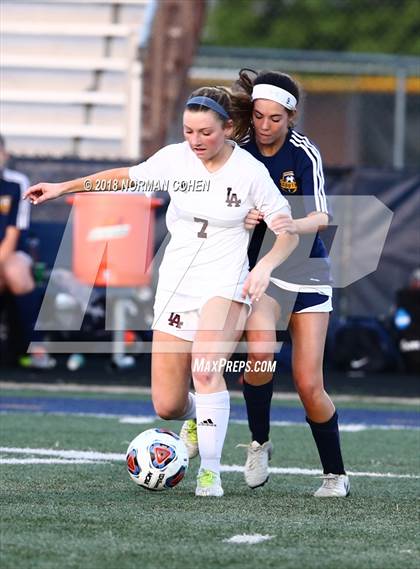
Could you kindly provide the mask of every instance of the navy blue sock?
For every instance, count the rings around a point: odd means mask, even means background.
[[[23,347],[23,331],[20,322],[19,316],[16,305],[15,297],[10,293],[6,291],[0,295],[0,319],[2,328],[4,328],[5,336],[0,343],[0,359],[2,363],[15,364],[18,358],[22,353]]]
[[[340,441],[338,425],[338,415],[336,411],[329,421],[322,423],[317,423],[312,421],[306,416],[306,420],[310,427],[317,447],[324,472],[324,474],[330,473],[335,474],[345,474],[340,445]]]
[[[273,391],[273,380],[261,386],[254,386],[247,383],[244,378],[243,385],[243,392],[247,410],[249,428],[252,435],[252,439],[262,444],[269,439],[270,419],[270,410]]]
[[[23,334],[23,352],[26,352],[31,341],[40,341],[42,338],[42,332],[34,330],[40,309],[41,301],[39,290],[35,289],[34,290],[26,294],[14,296],[19,320]]]

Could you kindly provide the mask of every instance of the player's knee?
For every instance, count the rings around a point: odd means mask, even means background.
[[[193,354],[191,365],[191,371],[194,385],[198,391],[204,390],[205,391],[215,385],[223,374],[227,360],[222,357],[212,357],[200,352],[194,353]]]
[[[257,367],[261,367],[261,362],[271,362],[273,359],[276,346],[276,339],[275,335],[272,331],[256,330],[249,330],[247,333],[248,357],[249,365],[252,365],[252,370]]]
[[[247,342],[248,348],[248,352],[250,356],[255,354],[258,356],[265,354],[267,358],[272,357],[274,352],[276,348],[276,336],[273,330],[265,331],[267,330],[247,330],[246,335]]]
[[[274,352],[268,352],[263,351],[259,352],[250,352],[248,355],[247,363],[245,371],[245,379],[248,384],[257,386],[269,382],[273,377],[275,367],[274,356]]]
[[[302,381],[302,377],[300,380],[295,380],[298,393],[305,407],[312,407],[316,405],[322,398],[324,393],[322,382],[307,380]]]
[[[4,264],[3,271],[3,275],[8,288],[13,294],[18,295],[26,294],[32,291],[35,285],[33,278],[28,267],[18,262],[11,261]]]
[[[156,414],[163,420],[171,420],[176,419],[183,415],[183,411],[182,406],[175,402],[173,403],[167,401],[167,400],[160,399],[158,400],[154,400],[153,403]]]
[[[18,296],[30,293],[34,288],[34,283],[29,280],[25,282],[19,282],[13,281],[9,283],[9,289],[13,294]]]
[[[258,371],[262,370],[267,371],[271,366],[267,365],[274,360],[274,354],[271,350],[271,352],[250,352],[248,355],[248,359],[249,367],[252,368],[252,371]]]
[[[194,385],[199,388],[207,388],[212,386],[216,379],[216,373],[211,371],[197,371],[193,373],[193,377]]]

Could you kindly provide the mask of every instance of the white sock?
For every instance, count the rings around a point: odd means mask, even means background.
[[[185,420],[183,421],[196,418],[196,405],[195,394],[194,394],[190,392],[188,394],[188,404],[185,413],[181,416],[176,419],[180,420]]]
[[[230,408],[230,401],[229,392],[226,390],[221,392],[209,394],[196,394],[196,404],[197,426],[198,443],[201,460],[201,468],[210,470],[217,473],[220,473],[220,464],[222,451],[226,435],[229,418]]]

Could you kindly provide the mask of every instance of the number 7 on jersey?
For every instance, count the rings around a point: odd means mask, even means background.
[[[201,228],[199,232],[198,230],[197,236],[200,238],[207,238],[208,235],[207,235],[206,231],[205,231],[208,225],[208,220],[200,218],[194,217],[194,221],[200,223],[202,223],[202,227]]]

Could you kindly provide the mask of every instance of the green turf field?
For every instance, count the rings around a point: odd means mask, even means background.
[[[347,469],[354,472],[389,473],[389,477],[351,476],[352,492],[348,499],[316,500],[311,494],[321,482],[316,477],[303,474],[272,474],[266,487],[253,491],[247,489],[241,472],[222,473],[225,496],[220,499],[194,498],[197,461],[192,461],[185,480],[174,490],[158,493],[145,492],[129,480],[123,461],[111,456],[96,462],[78,464],[67,455],[54,456],[54,451],[69,450],[124,454],[130,440],[149,425],[123,424],[118,419],[80,416],[11,413],[0,416],[1,447],[17,447],[14,452],[0,452],[1,459],[17,459],[15,464],[1,464],[1,569],[38,568],[47,569],[170,569],[229,568],[252,569],[278,568],[337,569],[408,569],[420,566],[415,532],[419,529],[416,503],[420,478],[397,478],[401,475],[419,475],[419,430],[368,430],[341,434]],[[318,459],[308,428],[303,426],[273,427],[272,434],[275,450],[271,466],[319,469]],[[231,424],[222,461],[224,465],[244,465],[244,449],[236,448],[236,443],[248,441],[246,426]],[[227,539],[242,534],[270,536],[268,540],[257,544],[229,543]],[[50,449],[43,455],[18,448]],[[48,459],[62,460],[56,464],[38,463]],[[174,422],[164,425],[177,431],[180,426]],[[18,463],[31,457],[35,463]]]

